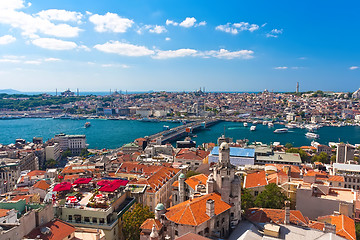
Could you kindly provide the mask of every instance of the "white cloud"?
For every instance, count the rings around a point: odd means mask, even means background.
[[[283,29],[273,29],[269,32],[271,33],[267,33],[266,36],[267,37],[269,38],[270,37],[276,38],[281,34],[283,33]]]
[[[196,50],[192,49],[180,49],[176,50],[172,50],[164,51],[158,50],[154,56],[151,56],[155,59],[163,59],[174,58],[191,56],[195,56],[197,52]]]
[[[20,63],[21,61],[17,59],[6,58],[2,58],[1,60],[0,58],[0,62],[5,63]]]
[[[57,58],[45,58],[44,61],[47,62],[58,62],[62,60],[58,58]]]
[[[147,48],[147,47],[143,46],[139,46],[127,43],[123,43],[118,41],[111,41],[104,44],[98,44],[94,46],[94,48],[100,51],[108,53],[113,53],[124,56],[131,56],[133,57],[146,56],[154,54],[154,51]]]
[[[165,39],[166,41],[170,41],[172,39],[170,37],[166,37]]]
[[[360,68],[357,66],[352,66],[348,69],[353,70]]]
[[[206,51],[200,51],[193,49],[186,48],[182,49],[172,50],[152,50],[144,46],[139,46],[127,43],[123,43],[118,41],[110,41],[103,44],[98,44],[93,47],[100,51],[108,53],[112,53],[124,56],[138,57],[143,56],[149,56],[155,59],[166,59],[184,57],[195,57],[210,58],[210,57],[222,59],[249,59],[254,58],[252,50],[248,50],[230,51],[225,49]]]
[[[254,55],[253,57],[254,52],[250,50],[249,50],[229,51],[225,49],[220,49],[219,51],[215,51],[215,50],[205,52],[205,57],[209,56],[222,59],[232,59],[236,58],[241,59],[250,59],[254,57]]]
[[[68,22],[66,21],[75,22],[81,23],[81,20],[83,16],[82,14],[78,12],[70,11],[55,9],[51,9],[47,10],[44,10],[38,13],[37,15],[44,19],[51,20],[63,21]]]
[[[278,66],[280,67],[276,67],[273,69],[280,70],[284,70],[289,68],[285,66]]]
[[[205,26],[207,24],[206,21],[202,21],[200,22],[196,25],[197,27],[200,26]]]
[[[1,1],[0,2],[0,11],[3,10],[13,10],[20,9],[25,7],[24,2],[23,0],[3,0]]]
[[[251,24],[247,22],[241,22],[239,23],[232,23],[234,24],[229,23],[222,25],[217,26],[215,29],[221,31],[228,33],[234,34],[238,34],[240,32],[244,31],[248,31],[252,32],[258,30],[259,28],[260,27],[256,24]]]
[[[154,26],[151,28],[149,30],[150,33],[155,33],[160,34],[167,31],[165,27],[163,26],[155,25],[157,26]]]
[[[81,30],[80,28],[71,26],[67,24],[55,24],[47,19],[42,18],[38,16],[33,16],[29,14],[17,10],[17,8],[4,8],[3,5],[0,9],[0,23],[10,25],[11,27],[21,29],[23,35],[32,38],[37,38],[36,34],[39,33],[59,37],[77,37]]]
[[[170,25],[177,26],[180,24],[172,20],[167,19],[166,21],[166,25]]]
[[[38,60],[30,60],[23,62],[26,64],[36,65],[40,65],[42,62]]]
[[[193,17],[187,17],[186,19],[179,24],[179,26],[187,28],[194,26],[194,25],[197,20]]]
[[[77,47],[79,48],[77,49],[81,49],[85,51],[89,52],[92,50],[90,48],[85,45],[81,45]]]
[[[150,32],[151,33],[161,34],[162,33],[167,32],[166,28],[164,26],[156,25],[145,25],[141,27],[138,27],[140,28],[136,31],[138,34],[142,34],[145,30]]]
[[[268,24],[266,23],[265,23],[260,26],[263,27],[264,27]]]
[[[16,39],[16,38],[10,35],[5,35],[1,37],[0,38],[0,45],[4,45],[9,44],[17,40]]]
[[[109,13],[109,12],[104,15],[101,15],[95,14],[89,17],[90,22],[92,22],[95,26],[95,30],[98,32],[109,32],[122,33],[126,32],[128,28],[131,28],[134,23],[134,21],[127,18],[120,17],[120,16],[114,13]]]
[[[33,44],[37,46],[45,49],[54,50],[68,50],[75,49],[77,46],[77,44],[73,42],[69,41],[67,41],[51,38],[39,38],[31,41],[32,43]]]
[[[124,69],[130,68],[130,66],[125,64],[103,64],[100,66],[107,68],[113,67],[120,68],[126,68]]]

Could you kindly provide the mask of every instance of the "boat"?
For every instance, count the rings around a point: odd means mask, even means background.
[[[315,139],[319,138],[319,134],[311,133],[313,132],[309,132],[305,134],[306,137]]]
[[[91,123],[90,122],[86,122],[84,125],[85,128],[87,128],[91,126]]]
[[[250,128],[250,131],[255,131],[256,130],[256,126],[254,125],[253,124]]]
[[[52,118],[54,119],[71,119],[71,116],[67,115],[68,114],[64,114],[57,117]]]
[[[268,127],[274,127],[274,124],[271,122],[269,122],[268,125]]]
[[[287,133],[288,131],[288,129],[286,128],[280,128],[282,129],[278,129],[274,130],[274,133]]]
[[[243,124],[244,127],[247,127],[248,125],[247,121],[246,123],[245,121]]]

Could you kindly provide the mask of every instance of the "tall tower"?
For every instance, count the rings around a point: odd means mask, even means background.
[[[235,166],[230,163],[230,148],[228,142],[222,142],[219,148],[219,160],[217,164],[213,168],[213,174],[215,182],[214,187],[214,191],[221,194],[221,199],[234,207],[231,208],[231,221],[238,222],[241,218],[241,177],[235,174],[236,169]],[[211,191],[211,185],[207,187],[207,191]]]
[[[296,93],[299,93],[299,82],[297,82],[296,91]]]

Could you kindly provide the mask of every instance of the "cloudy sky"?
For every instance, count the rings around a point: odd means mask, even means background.
[[[265,89],[277,91],[295,91],[296,82],[300,82],[300,91],[315,90],[354,91],[360,87],[360,3],[356,1],[310,0],[297,1],[281,0],[224,1],[130,0],[132,1],[111,0],[94,1],[90,0],[0,0],[0,89],[12,88],[22,91],[51,91],[78,88],[82,91],[107,91],[111,89],[138,91],[150,90],[189,91],[204,87],[210,91],[261,91]]]

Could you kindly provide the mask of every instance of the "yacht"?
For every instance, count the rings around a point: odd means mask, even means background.
[[[244,127],[247,127],[248,125],[247,121],[246,123],[245,121],[243,124]]]
[[[274,124],[271,122],[269,122],[268,125],[268,127],[274,127]]]
[[[319,138],[319,134],[311,133],[313,132],[309,132],[305,134],[306,137],[315,139]]]
[[[84,125],[85,128],[87,128],[91,126],[91,123],[90,122],[86,122]]]
[[[254,125],[253,124],[250,128],[250,131],[255,131],[256,130],[256,126]]]
[[[287,133],[288,131],[288,129],[286,128],[280,128],[282,129],[277,129],[273,132],[276,133]]]

